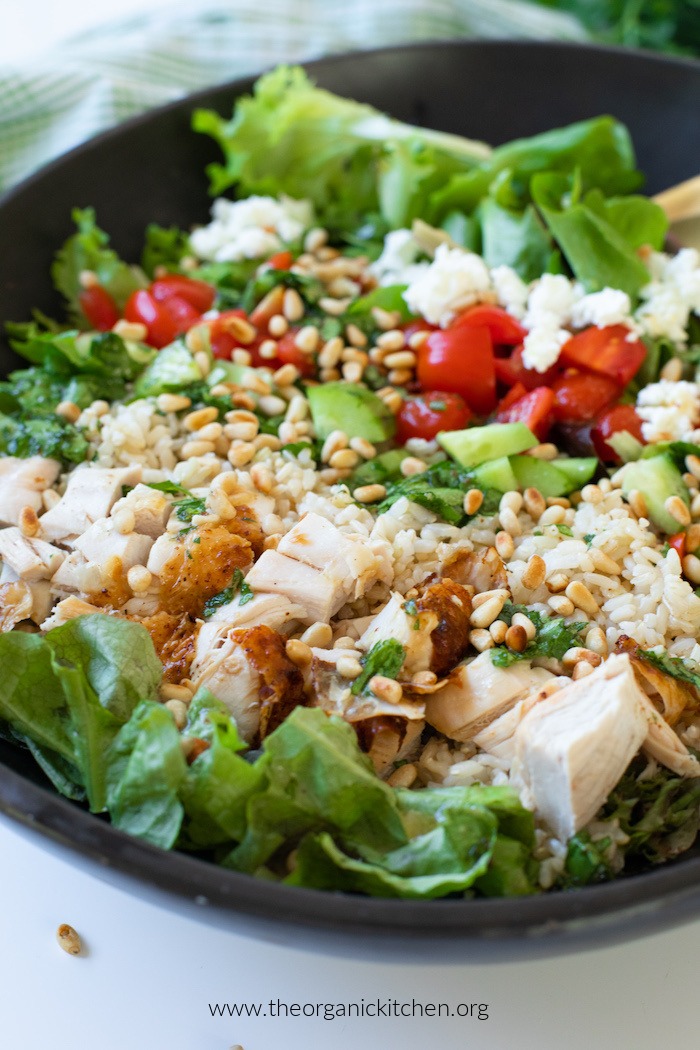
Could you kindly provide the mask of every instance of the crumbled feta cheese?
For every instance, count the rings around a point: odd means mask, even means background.
[[[505,308],[510,314],[520,320],[524,318],[528,293],[528,286],[510,266],[502,265],[492,269],[491,276],[497,299],[498,304]]]
[[[550,325],[542,323],[530,330],[523,341],[523,364],[528,368],[544,374],[556,362],[560,354],[562,346],[572,337],[570,332],[555,325]]]
[[[381,255],[369,268],[371,273],[376,277],[380,285],[409,284],[420,276],[430,265],[427,261],[419,263],[415,262],[421,253],[421,248],[409,229],[400,229],[391,232],[386,235]]]
[[[700,423],[700,384],[694,382],[662,380],[645,386],[639,393],[637,399],[637,412],[642,420],[642,432],[644,439],[648,442],[697,439],[696,429]]]
[[[562,347],[572,335],[566,326],[570,324],[573,306],[582,293],[581,288],[562,275],[545,274],[533,284],[527,301],[527,310],[522,324],[529,330],[523,345],[523,362],[526,367],[542,373],[556,363]]]
[[[212,221],[207,225],[194,230],[190,237],[190,243],[193,251],[201,259],[212,261],[235,261],[265,257],[281,249],[284,244],[295,240],[313,225],[313,210],[311,202],[282,196],[278,201],[270,197],[252,196],[239,201],[230,201],[224,198],[217,199],[212,206]]]
[[[625,325],[631,328],[634,323],[631,316],[631,301],[629,295],[623,291],[607,287],[598,292],[585,295],[573,303],[571,311],[571,319],[575,328],[583,328],[593,325],[600,328],[613,325]]]
[[[493,299],[493,291],[489,271],[482,258],[471,252],[441,244],[437,247],[433,262],[409,284],[404,293],[404,299],[413,312],[421,315],[431,323],[447,327],[459,312],[480,301]]]
[[[654,338],[665,337],[681,345],[687,342],[687,327],[690,313],[700,311],[700,256],[695,249],[683,249],[673,257],[660,253],[652,253],[648,261],[652,280],[640,293],[642,303],[634,314],[645,333]]]

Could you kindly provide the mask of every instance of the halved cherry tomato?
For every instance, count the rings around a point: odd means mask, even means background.
[[[149,290],[154,299],[160,302],[169,300],[175,297],[179,298],[187,302],[201,314],[211,309],[216,297],[216,289],[208,283],[177,274],[170,274],[156,280],[151,284]]]
[[[397,440],[403,445],[411,436],[431,440],[441,431],[459,430],[467,426],[472,417],[472,412],[459,394],[439,391],[426,391],[414,399],[405,401],[397,417]]]
[[[468,325],[472,327],[478,327],[483,326],[488,328],[494,345],[500,345],[513,346],[522,342],[528,332],[519,322],[502,307],[486,304],[479,304],[470,307],[455,319],[452,326]]]
[[[277,342],[277,361],[283,364],[291,364],[295,366],[303,377],[313,377],[315,373],[314,359],[312,355],[304,353],[297,347],[295,340],[299,327],[291,328]],[[265,364],[270,365],[271,361],[266,361]]]
[[[161,302],[155,299],[148,290],[143,289],[133,292],[125,304],[124,315],[127,320],[144,324],[147,330],[146,342],[159,349],[174,341],[179,335],[185,332],[200,319],[200,313],[186,301],[176,296]]]
[[[421,387],[425,390],[459,393],[474,412],[485,416],[496,406],[496,381],[492,340],[488,328],[462,325],[431,333],[418,353],[417,374]]]
[[[642,421],[632,404],[617,404],[606,410],[598,417],[591,431],[591,438],[597,455],[604,462],[616,463],[620,459],[606,440],[614,434],[623,431],[627,431],[640,442],[644,443],[642,432]]]
[[[211,349],[214,357],[223,360],[230,360],[233,350],[243,347],[240,341],[234,334],[234,326],[229,323],[233,319],[246,319],[245,311],[241,309],[233,309],[219,313],[219,316],[207,322],[209,328]]]
[[[523,345],[518,345],[512,351],[509,357],[496,359],[495,367],[498,380],[506,386],[510,386],[520,382],[527,390],[532,390],[540,386],[550,386],[561,372],[561,368],[557,363],[543,373],[525,367],[523,361]]]
[[[268,259],[266,264],[269,268],[279,270],[289,270],[293,261],[293,257],[291,251],[283,251],[273,255]]]
[[[116,324],[120,317],[116,303],[110,294],[100,285],[94,285],[80,292],[78,299],[81,310],[94,329],[98,331],[109,331]]]
[[[546,438],[552,422],[552,413],[555,397],[553,391],[547,387],[540,387],[528,392],[504,409],[499,408],[496,414],[496,420],[503,423],[518,422],[524,423],[541,442]]]
[[[497,408],[497,413],[503,412],[527,393],[525,386],[519,382],[513,386],[499,402]]]
[[[685,556],[687,547],[687,532],[680,532],[668,537],[667,541],[670,547],[673,547],[677,552],[681,560]]]
[[[565,365],[587,370],[607,377],[622,387],[628,384],[640,368],[646,356],[646,349],[643,343],[636,338],[628,340],[630,329],[622,325],[613,325],[601,328],[591,327],[575,335],[563,345],[560,356],[560,362]]]
[[[591,421],[605,408],[618,399],[621,391],[618,385],[606,377],[590,373],[576,372],[566,372],[553,383],[552,388],[555,398],[553,414],[555,421],[562,423],[577,423]]]

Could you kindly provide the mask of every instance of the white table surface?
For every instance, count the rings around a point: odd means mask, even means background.
[[[626,945],[545,960],[485,965],[408,965],[355,961],[319,955],[275,946],[212,927],[136,897],[94,876],[73,858],[45,851],[40,836],[28,836],[5,817],[0,819],[0,1045],[15,1050],[225,1050],[239,1044],[246,1050],[395,1050],[507,1050],[653,1050],[697,1046],[699,922]],[[297,1017],[236,1020],[210,1016],[209,1003],[276,1001],[306,1003],[377,1000],[487,1004],[488,1020],[450,1018],[308,1019]],[[85,955],[72,958],[59,947],[54,934],[61,923],[70,923],[84,940]]]
[[[341,960],[285,949],[204,925],[137,898],[94,877],[79,864],[46,852],[38,840],[18,834],[14,823],[1,818],[0,835],[0,1045],[15,1050],[223,1050],[240,1043],[247,1050],[357,1050],[444,1048],[448,1050],[555,1050],[649,1050],[696,1045],[700,922],[623,946],[542,961],[491,965],[410,966]],[[169,6],[169,0],[0,0],[0,63],[30,61],[47,48],[59,48],[61,39],[113,17]],[[326,1021],[302,1018],[242,1020],[212,1018],[208,1003],[279,1000],[303,1003],[391,999],[488,1004],[489,1020],[379,1018]],[[54,932],[63,921],[76,927],[87,951],[79,958],[68,957],[57,945]]]

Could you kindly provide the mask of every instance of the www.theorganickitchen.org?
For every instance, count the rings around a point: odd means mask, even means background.
[[[208,1003],[211,1016],[247,1018],[318,1018],[328,1021],[351,1018],[406,1018],[424,1017],[437,1018],[460,1017],[484,1021],[489,1019],[489,1005],[482,1003],[439,1003],[421,1002],[414,999],[406,1002],[388,998],[362,999],[356,1002],[338,1003],[286,1002],[278,999],[267,1002]]]

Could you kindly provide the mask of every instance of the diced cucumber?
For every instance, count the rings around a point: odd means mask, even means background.
[[[341,429],[350,437],[361,437],[373,443],[382,443],[393,437],[396,427],[394,415],[377,395],[365,387],[358,384],[342,382],[332,382],[307,387],[306,392],[317,437],[323,441],[333,430]]]
[[[176,392],[201,379],[201,372],[191,353],[183,343],[175,342],[161,350],[136,381],[134,392],[136,397],[156,396],[165,392]]]
[[[566,476],[568,485],[567,492],[582,488],[593,477],[598,465],[598,459],[594,457],[584,457],[580,458],[563,458],[550,461],[552,466]]]
[[[221,383],[229,383],[241,384],[247,375],[254,374],[254,369],[243,365],[239,365],[229,361],[217,360],[206,378],[207,385],[211,387]]]
[[[640,458],[643,454],[645,446],[627,431],[622,430],[615,433],[606,439],[606,444],[610,446],[619,458],[624,462],[634,461]]]
[[[515,455],[510,457],[510,463],[520,489],[535,488],[545,497],[554,497],[561,496],[571,489],[570,483],[565,474],[547,461],[524,455]]]
[[[672,496],[678,496],[688,507],[690,503],[688,489],[668,452],[648,459],[641,459],[626,465],[622,475],[622,493],[626,496],[634,490],[638,490],[644,498],[650,520],[665,533],[672,534],[678,532],[680,527],[678,520],[669,513],[665,506],[666,500]]]
[[[504,493],[517,490],[518,483],[508,457],[502,457],[483,463],[474,470],[474,483],[483,489],[492,488]]]
[[[438,434],[437,439],[444,450],[461,465],[467,467],[477,466],[488,461],[521,453],[539,444],[538,440],[523,423],[496,423],[457,431],[446,431]]]
[[[403,460],[410,454],[404,449],[391,449],[362,464],[354,471],[349,480],[349,484],[351,488],[379,483],[383,484],[388,481],[400,477],[400,466]]]

